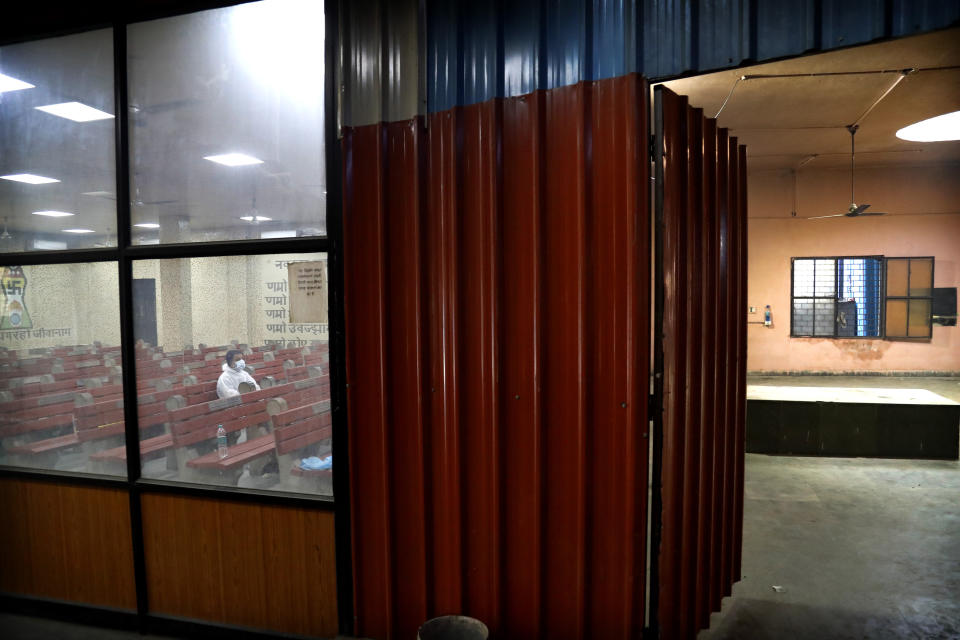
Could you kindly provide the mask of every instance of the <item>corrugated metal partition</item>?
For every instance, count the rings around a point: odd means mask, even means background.
[[[655,109],[659,128],[656,147],[663,176],[658,176],[658,209],[662,211],[658,234],[661,265],[662,353],[658,354],[658,391],[663,403],[662,429],[655,445],[660,451],[660,469],[662,514],[656,571],[658,622],[663,638],[694,638],[698,629],[708,626],[710,612],[719,610],[721,598],[730,594],[733,582],[739,579],[742,524],[746,341],[745,337],[746,245],[746,149],[682,97],[658,86]]]
[[[436,112],[423,119],[344,128],[344,239],[356,636],[413,638],[422,621],[445,612],[480,617],[498,638],[638,638],[644,623],[650,308],[648,114],[647,84],[638,75],[628,75]]]

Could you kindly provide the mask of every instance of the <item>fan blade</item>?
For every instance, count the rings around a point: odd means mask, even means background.
[[[858,217],[863,216],[875,216],[886,215],[886,212],[863,212],[865,213],[861,213]]]
[[[805,218],[808,219],[821,219],[825,218],[842,217],[849,215],[850,214],[832,214],[834,215],[816,216]]]

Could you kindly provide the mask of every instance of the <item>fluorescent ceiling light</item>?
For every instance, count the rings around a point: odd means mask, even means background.
[[[81,196],[82,195],[112,199],[114,199],[114,193],[107,191],[92,191],[90,192],[82,192]]]
[[[160,227],[161,226],[157,223],[138,223],[133,225],[136,227],[150,229],[156,229]]]
[[[2,176],[0,176],[0,179],[4,179],[31,184],[44,184],[61,182],[60,180],[52,178],[26,173],[22,174],[13,174]]]
[[[260,159],[241,153],[229,153],[225,154],[206,156],[205,159],[227,166],[244,166],[264,163]]]
[[[33,88],[36,86],[1,73],[0,74],[0,93],[25,89]]]
[[[153,238],[149,239],[138,240],[137,244],[142,245],[159,245],[160,243],[159,238]]]
[[[31,212],[35,215],[51,217],[65,217],[72,216],[75,214],[68,212],[59,211],[51,210],[45,210],[43,211],[39,211]]]
[[[269,221],[273,219],[269,217],[262,216],[256,215],[258,216],[243,216],[239,219],[250,222],[255,221],[259,222],[262,221]]]
[[[113,118],[113,115],[78,102],[70,102],[34,107],[37,109],[54,115],[72,120],[76,122],[86,122]]]
[[[897,137],[904,140],[921,142],[952,141],[960,140],[960,111],[955,111],[918,122],[903,128],[896,132]]]
[[[64,229],[62,232],[79,234],[94,233],[94,230],[87,229],[81,228],[77,228],[73,229]]]
[[[63,250],[67,249],[67,243],[63,241],[55,241],[38,239],[34,241],[34,249],[45,250]]]
[[[277,230],[275,231],[262,231],[260,234],[261,239],[280,238],[293,237],[297,237],[297,233],[296,230]]]

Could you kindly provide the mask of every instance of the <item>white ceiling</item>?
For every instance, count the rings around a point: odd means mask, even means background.
[[[729,98],[717,121],[747,147],[749,170],[848,167],[850,160],[850,135],[845,126],[860,120],[856,140],[856,166],[905,165],[960,163],[960,142],[917,143],[900,140],[894,135],[897,130],[914,122],[960,109],[960,69],[932,70],[937,67],[960,66],[960,27],[928,34],[672,81],[664,84],[676,93],[689,96],[690,104],[704,109],[704,115],[714,117],[729,94]],[[745,75],[806,74],[889,70],[889,73],[736,80]],[[909,67],[919,71],[908,75],[861,120],[862,116]]]

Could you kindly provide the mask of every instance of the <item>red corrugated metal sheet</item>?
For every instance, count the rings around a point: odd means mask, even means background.
[[[446,612],[480,617],[499,638],[637,637],[644,617],[649,351],[649,220],[646,83],[636,75],[432,113],[425,127],[416,121],[345,129],[344,241],[356,630],[360,636],[412,638],[421,621]]]
[[[662,522],[658,572],[659,585],[658,622],[663,638],[692,638],[709,623],[709,612],[719,610],[721,597],[729,595],[733,582],[739,579],[742,536],[745,364],[746,150],[698,109],[689,107],[685,98],[660,88],[664,172],[662,205],[663,333]]]

